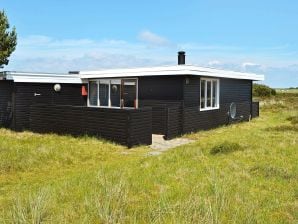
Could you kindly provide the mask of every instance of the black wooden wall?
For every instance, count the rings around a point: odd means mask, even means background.
[[[204,111],[200,111],[200,77],[189,77],[189,83],[184,82],[184,104],[183,111],[182,128],[181,132],[186,133],[199,130],[204,130],[212,128],[232,122],[228,115],[229,107],[232,102],[236,103],[237,113],[237,121],[245,120],[249,120],[251,113],[251,93],[252,81],[248,80],[220,78],[220,107],[219,109]]]
[[[183,84],[184,76],[154,76],[150,77],[138,77],[139,107],[152,107],[152,132],[155,134],[160,134],[167,135],[168,113],[168,107],[180,107],[182,103],[183,97]]]
[[[139,77],[138,79],[138,83],[139,101],[148,100],[159,100],[166,101],[164,100],[174,101],[178,101],[183,99],[183,81],[184,77],[182,76],[153,76],[151,77]]]
[[[0,128],[1,126],[6,127],[10,127],[12,121],[13,115],[13,108],[12,95],[13,83],[9,81],[1,80],[0,83]]]
[[[168,108],[172,108],[181,107],[182,103],[182,101],[162,100],[140,100],[139,103],[140,107],[151,107],[152,109],[152,132],[155,134],[161,134],[165,135],[167,134],[168,114]]]
[[[194,131],[208,129],[233,122],[228,115],[229,107],[232,102],[236,103],[237,111],[237,121],[249,120],[252,110],[251,93],[252,81],[236,79],[220,78],[220,109],[204,111],[200,111],[200,76],[177,76],[175,77],[150,77],[150,79],[140,78],[139,83],[139,105],[152,107],[152,130],[154,134],[164,134],[167,139],[169,139],[184,133],[188,133]]]
[[[40,104],[35,104],[30,107],[30,129],[35,132],[44,133],[49,133],[68,134],[77,136],[86,134],[92,136],[100,137],[131,147],[137,145],[150,145],[152,142],[152,119],[151,108],[133,109],[123,109],[96,108],[77,106],[69,106]]]
[[[54,84],[44,83],[14,83],[15,99],[15,130],[21,131],[29,128],[30,126],[29,115],[30,117],[30,106],[37,103],[63,105],[77,105],[79,106],[86,105],[87,99],[81,95],[81,84],[61,84],[61,92],[55,92],[53,88]]]
[[[200,78],[196,76],[185,76],[185,78],[183,82],[183,96],[184,106],[187,107],[198,107],[200,104]]]
[[[200,111],[200,76],[173,76],[171,77],[165,76],[163,77],[144,77],[139,78],[139,103],[140,107],[148,106],[152,108],[152,130],[154,134],[163,134],[168,139],[169,139],[181,134],[199,130],[208,129],[233,122],[228,115],[229,107],[232,102],[236,103],[237,111],[237,117],[236,121],[240,121],[249,120],[252,111],[251,92],[252,82],[251,80],[247,80],[220,78],[220,109],[205,111]]]

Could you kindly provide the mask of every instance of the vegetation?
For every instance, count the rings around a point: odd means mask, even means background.
[[[9,58],[12,53],[15,49],[17,44],[17,36],[15,27],[13,27],[12,31],[7,30],[10,28],[10,27],[7,16],[6,15],[4,11],[0,11],[0,69],[3,65],[7,65],[9,62],[8,58]]]
[[[276,94],[276,90],[272,88],[271,88],[268,86],[262,84],[258,84],[254,83],[253,86],[253,95],[256,97],[266,97],[275,96]]]
[[[261,116],[251,121],[218,128],[213,130],[195,133],[185,136],[195,140],[193,143],[175,148],[157,156],[149,156],[150,147],[139,147],[130,150],[118,145],[88,137],[76,138],[65,136],[33,134],[29,132],[17,133],[0,128],[0,223],[298,223],[298,173],[297,138],[298,94],[282,93],[261,102]]]
[[[214,154],[212,155],[223,153],[229,153],[237,151],[243,150],[243,148],[240,144],[227,141],[224,142],[218,145],[216,145],[210,150],[210,154]]]

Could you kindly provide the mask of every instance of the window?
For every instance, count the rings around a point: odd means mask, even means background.
[[[99,104],[101,106],[109,106],[109,83],[105,82],[103,82],[99,81],[98,88]]]
[[[93,81],[92,80],[89,84],[89,104],[92,106],[96,106],[98,102],[97,86],[97,82]]]
[[[121,80],[111,80],[110,84],[111,86],[110,92],[110,96],[111,106],[114,107],[120,107],[120,93],[121,95],[120,90]]]
[[[101,79],[89,81],[89,87],[88,106],[98,107],[129,108],[133,107],[137,108],[138,104],[137,103],[137,79]]]
[[[218,109],[219,107],[219,79],[215,79],[201,78],[200,87],[200,109],[203,110]]]

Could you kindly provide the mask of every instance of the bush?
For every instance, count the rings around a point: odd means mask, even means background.
[[[213,147],[210,151],[210,154],[214,154],[212,155],[219,154],[223,154],[232,152],[236,151],[240,151],[243,150],[243,147],[237,143],[235,143],[226,141],[222,143]]]
[[[286,119],[287,120],[291,122],[291,124],[296,125],[294,124],[298,124],[298,115],[296,116],[291,116]]]
[[[276,94],[276,90],[272,88],[271,88],[268,86],[260,84],[253,84],[253,96],[260,97],[269,97],[273,95],[275,96]]]

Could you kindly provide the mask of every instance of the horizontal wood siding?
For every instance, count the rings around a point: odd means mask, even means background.
[[[258,117],[259,115],[259,102],[252,102],[252,118]]]
[[[51,105],[51,104],[64,105],[86,105],[86,97],[81,96],[81,84],[61,84],[61,92],[55,92],[53,88],[54,84],[42,83],[14,83],[15,97],[15,113],[16,125],[15,129],[19,131],[22,130],[28,129],[30,125],[29,120],[30,110],[30,106],[37,103],[41,103]]]
[[[220,82],[220,107],[219,109],[204,111],[200,111],[200,77],[193,77],[189,79],[189,84],[184,83],[184,97],[183,120],[182,133],[188,133],[193,131],[204,130],[227,124],[234,122],[239,121],[249,120],[251,113],[251,89],[252,81],[248,80],[231,79],[223,78],[219,78]],[[228,113],[230,105],[233,101],[236,105],[237,111],[236,117],[238,118],[233,120],[229,119]]]
[[[164,100],[177,101],[182,100],[183,96],[183,76],[153,76],[151,77],[139,77],[138,80],[138,93],[139,101],[146,100]]]
[[[167,108],[167,122],[165,139],[172,139],[182,134],[182,119],[183,121],[182,112],[182,106],[172,106]]]
[[[12,109],[12,97],[13,83],[9,81],[3,81],[5,80],[1,81],[0,82],[0,128],[1,126],[6,127],[10,127],[11,125],[13,113]]]
[[[152,109],[152,133],[155,134],[159,134],[166,135],[167,133],[167,118],[168,114],[167,109],[170,107],[181,107],[182,101],[161,100],[143,100],[139,102],[141,108],[142,107],[151,107]]]
[[[183,133],[187,133],[200,130],[206,130],[217,127],[222,125],[226,125],[234,122],[245,121],[249,121],[250,111],[250,102],[240,102],[236,103],[237,111],[237,116],[235,120],[230,119],[228,115],[230,104],[228,103],[220,105],[220,109],[205,111],[200,111],[198,107],[184,107],[184,113]]]
[[[141,109],[129,111],[128,132],[128,138],[127,143],[128,147],[131,147],[135,145],[151,145],[152,143],[152,112],[151,108],[141,108]]]
[[[35,104],[30,107],[30,129],[35,132],[44,133],[71,134],[70,135],[78,136],[86,134],[92,136],[101,137],[130,147],[142,144],[146,145],[151,144],[152,133],[151,132],[151,118],[152,120],[151,108],[145,108],[134,110],[108,109],[109,108],[95,108],[76,106],[49,105],[45,104]]]
[[[139,77],[138,81],[139,103],[139,108],[146,107],[152,107],[152,134],[160,134],[168,136],[172,135],[176,120],[175,122],[172,117],[168,121],[168,107],[181,107],[182,103],[183,93],[183,84],[184,76],[155,76],[151,77]],[[171,132],[169,132],[168,124],[171,125]],[[171,115],[175,113],[171,109]]]
[[[184,106],[186,107],[199,106],[200,104],[200,78],[198,77],[186,76],[184,82],[183,81],[184,87]],[[186,83],[186,80],[188,80],[188,83]]]
[[[252,81],[250,80],[230,79],[222,79],[224,78],[220,79],[220,102],[221,104],[235,102],[242,102],[251,101],[251,91]]]

